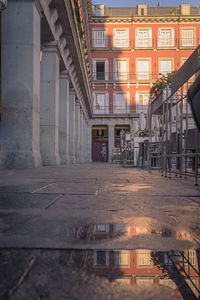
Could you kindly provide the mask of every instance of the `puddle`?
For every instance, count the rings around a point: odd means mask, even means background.
[[[78,267],[85,271],[107,279],[111,283],[118,283],[122,288],[126,287],[133,288],[150,288],[154,289],[158,285],[160,289],[164,286],[169,288],[173,291],[174,299],[198,299],[200,290],[199,264],[200,250],[168,251],[164,252],[160,251],[144,249],[130,250],[96,250],[78,250],[60,251],[60,262],[72,268]]]
[[[171,237],[177,240],[193,241],[193,237],[190,233],[185,230],[181,229],[175,231],[168,227],[163,224],[154,224],[147,219],[141,218],[136,226],[136,220],[132,221],[132,220],[125,223],[122,222],[120,223],[92,224],[76,226],[72,226],[67,228],[67,235],[68,239],[73,240],[96,240],[115,239],[126,240],[130,239],[134,236],[145,236],[149,235],[154,236],[156,235],[162,237],[167,238]]]

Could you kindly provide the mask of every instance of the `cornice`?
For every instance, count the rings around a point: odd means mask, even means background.
[[[132,17],[128,18],[122,17],[107,17],[97,18],[93,17],[90,19],[90,23],[196,23],[200,22],[200,16],[172,16],[160,17],[153,16],[149,17]]]

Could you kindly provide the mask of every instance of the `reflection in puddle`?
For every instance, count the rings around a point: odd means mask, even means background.
[[[178,231],[174,232],[169,228],[163,225],[157,225],[143,222],[142,225],[140,221],[138,225],[130,221],[126,223],[104,224],[94,224],[84,225],[72,227],[67,228],[67,235],[68,239],[75,240],[102,240],[107,239],[120,238],[120,240],[124,240],[129,239],[133,236],[142,235],[159,235],[163,237],[173,237],[178,240],[182,240],[193,241],[192,235],[188,232],[184,230],[179,229]]]
[[[161,285],[162,286],[166,286],[174,290],[174,296],[179,299],[198,299],[200,287],[199,266],[199,250],[173,251],[162,252],[153,250],[142,249],[132,250],[96,250],[73,250],[61,252],[61,260],[66,261],[68,266],[80,267],[89,272],[105,278],[112,282],[113,281],[133,287]]]

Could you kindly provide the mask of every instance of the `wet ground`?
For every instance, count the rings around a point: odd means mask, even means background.
[[[125,169],[117,165],[99,164],[84,164],[65,167],[48,167],[37,170],[5,170],[0,172],[0,299],[53,299],[198,299],[200,290],[199,267],[199,258],[200,224],[199,220],[200,198],[199,187],[195,187],[192,180],[186,180],[176,177],[170,179],[161,177],[157,170],[151,173],[143,170],[133,169]]]

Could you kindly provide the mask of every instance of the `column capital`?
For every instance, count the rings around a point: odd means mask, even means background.
[[[54,41],[53,41],[46,43],[42,44],[42,51],[47,52],[57,53],[57,54],[60,58],[60,53],[59,44],[57,40]]]
[[[80,103],[79,99],[76,98],[75,100],[75,104],[78,106],[79,105],[80,107]]]
[[[62,79],[70,80],[69,79],[69,71],[67,70],[63,70],[65,71],[60,71],[60,73],[59,77]]]
[[[69,91],[71,95],[74,94],[75,96],[75,89],[74,88],[70,88],[70,91]]]

